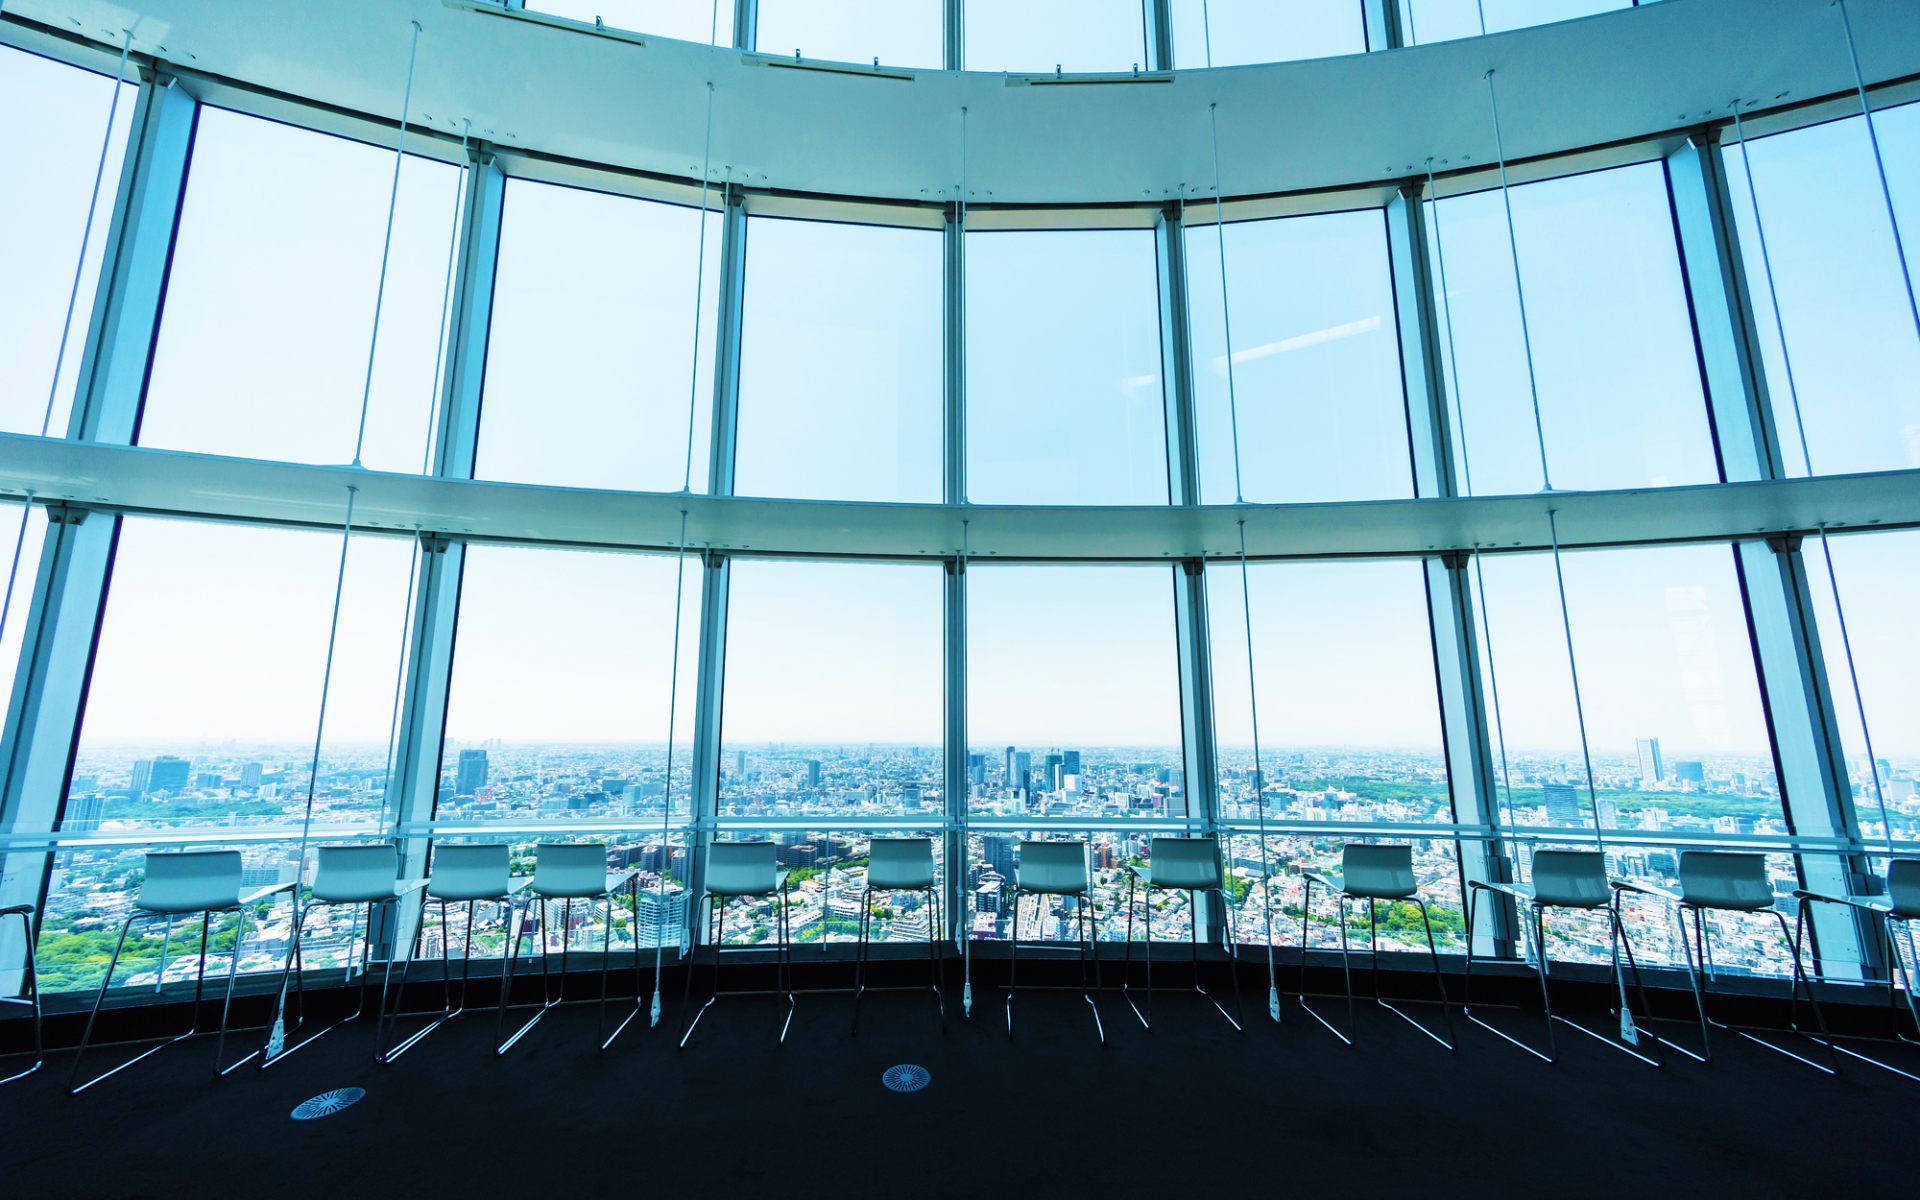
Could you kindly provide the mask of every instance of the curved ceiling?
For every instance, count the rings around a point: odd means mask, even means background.
[[[10,0],[5,14],[113,45],[131,27],[136,50],[196,71],[388,119],[398,118],[412,20],[422,25],[413,107],[415,120],[456,132],[464,120],[501,145],[674,176],[699,174],[708,80],[714,84],[713,173],[757,187],[909,200],[952,197],[960,169],[960,108],[968,109],[970,198],[995,203],[1077,204],[1212,193],[1207,109],[1217,103],[1222,190],[1230,196],[1300,191],[1393,179],[1422,172],[1429,157],[1449,167],[1492,160],[1485,71],[1496,70],[1508,156],[1518,159],[1655,136],[1725,114],[1735,97],[1767,106],[1848,92],[1854,85],[1832,0],[1678,0],[1481,38],[1329,59],[1176,73],[1145,81],[1028,84],[1029,77],[938,71],[873,72],[775,69],[772,58],[663,39],[619,37],[481,10],[462,0],[139,0]],[[1911,0],[1849,0],[1864,73],[1870,85],[1920,73],[1920,26]]]

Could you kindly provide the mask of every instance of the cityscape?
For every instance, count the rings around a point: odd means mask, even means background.
[[[1340,846],[1351,837],[1410,842],[1438,947],[1458,954],[1466,937],[1457,849],[1451,835],[1368,834],[1365,827],[1452,823],[1446,764],[1439,755],[1369,749],[1264,747],[1257,773],[1251,748],[1222,748],[1218,767],[1228,923],[1237,944],[1255,946],[1300,946],[1304,870],[1339,871]],[[914,943],[952,927],[977,940],[1011,936],[1019,841],[1030,836],[1086,839],[1093,877],[1092,916],[1100,940],[1125,939],[1131,867],[1149,862],[1152,836],[1185,831],[1187,793],[1179,748],[1002,746],[969,750],[962,911],[939,922],[922,894],[876,893],[872,937]],[[606,841],[610,868],[637,870],[637,915],[622,897],[613,910],[615,948],[677,946],[688,933],[690,760],[679,754],[669,790],[664,745],[515,745],[492,742],[445,747],[435,814],[448,840],[511,842],[514,873],[531,873],[538,840]],[[943,760],[937,746],[784,744],[724,747],[719,772],[719,838],[771,838],[789,875],[790,929],[800,947],[856,938],[871,837],[936,836],[937,869],[948,877]],[[1655,736],[1622,753],[1595,755],[1592,802],[1578,753],[1515,753],[1508,758],[1498,806],[1523,880],[1533,847],[1552,844],[1552,829],[1590,831],[1597,811],[1613,877],[1672,886],[1679,852],[1661,840],[1682,835],[1788,835],[1771,763],[1753,758],[1668,756]],[[62,831],[108,837],[204,829],[243,851],[248,886],[291,882],[299,868],[309,748],[231,745],[175,749],[87,747],[75,765]],[[42,977],[50,991],[95,986],[136,891],[145,846],[68,847],[55,854],[39,954]],[[313,790],[311,846],[388,822],[385,747],[330,749]],[[198,965],[198,923],[185,920],[130,941],[116,982],[129,988],[191,978]],[[1757,920],[1719,919],[1714,926],[1716,969],[1784,973],[1776,930]],[[421,936],[421,953],[498,957],[510,936],[505,914],[482,905],[471,932],[457,911],[444,931],[434,909]],[[1684,961],[1673,914],[1663,902],[1633,897],[1624,909],[1640,962],[1671,966]],[[342,965],[361,945],[357,908],[318,909],[308,922],[305,959],[310,968]],[[1610,943],[1603,914],[1551,914],[1550,951],[1555,959],[1606,962]],[[292,933],[289,905],[260,904],[242,951],[242,972],[281,968]],[[1070,941],[1078,935],[1072,898],[1027,895],[1019,899],[1021,941]],[[1881,760],[1879,775],[1897,836],[1911,838],[1920,819],[1916,763]],[[1133,937],[1149,903],[1155,940],[1186,941],[1196,916],[1184,893],[1138,895]],[[773,901],[730,903],[722,936],[728,944],[766,944],[775,934]],[[1377,937],[1391,949],[1424,949],[1426,931],[1413,904],[1380,904]],[[1304,940],[1318,950],[1340,944],[1333,901],[1316,894]],[[1854,781],[1868,837],[1881,836],[1871,777],[1861,764]],[[225,972],[237,921],[216,922],[205,969]],[[1776,894],[1787,909],[1798,881],[1790,854],[1769,855]],[[598,948],[602,918],[577,904],[571,917],[576,944]],[[1365,946],[1368,915],[1357,903],[1347,916],[1350,942]],[[558,950],[564,930],[528,917],[527,931]],[[1258,792],[1273,830],[1260,844]]]

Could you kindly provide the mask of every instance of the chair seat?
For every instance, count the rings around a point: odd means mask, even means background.
[[[1756,853],[1689,850],[1682,853],[1679,868],[1682,902],[1693,908],[1745,912],[1757,912],[1772,909],[1776,901],[1766,873],[1765,857]]]
[[[458,880],[440,884],[430,880],[426,888],[426,894],[434,899],[458,902],[488,900],[502,900],[508,898],[513,889],[511,885],[501,886],[495,883],[471,883]]]
[[[1341,875],[1316,875],[1316,877],[1335,891],[1352,898],[1373,899],[1407,899],[1417,895],[1417,887],[1407,887],[1372,884],[1362,881],[1352,881]]]
[[[1886,876],[1888,888],[1888,915],[1901,920],[1920,919],[1920,857],[1891,860]]]
[[[1040,841],[1023,841],[1020,846],[1020,857],[1015,869],[1015,886],[1018,891],[1041,894],[1084,895],[1090,890],[1086,843],[1079,841],[1052,842]]]
[[[534,894],[546,899],[597,899],[623,888],[635,872],[607,873],[601,881],[567,879],[543,882],[536,877],[531,887]]]
[[[1599,851],[1540,850],[1534,854],[1532,864],[1532,884],[1533,902],[1542,906],[1593,909],[1605,906],[1612,894],[1603,856]]]
[[[1203,890],[1221,887],[1222,873],[1217,841],[1211,837],[1192,838],[1155,837],[1150,844],[1150,862],[1139,870],[1140,879],[1149,887],[1177,890]]]
[[[936,876],[932,842],[926,838],[874,838],[870,843],[866,886],[873,890],[919,890],[933,886]]]
[[[326,903],[338,904],[345,903],[381,902],[398,898],[419,885],[407,885],[395,882],[389,882],[382,886],[350,887],[331,889],[323,893],[317,888],[312,890],[312,899]]]
[[[759,896],[777,894],[784,886],[790,872],[779,868],[770,882],[766,880],[726,879],[710,879],[706,891],[709,896]]]

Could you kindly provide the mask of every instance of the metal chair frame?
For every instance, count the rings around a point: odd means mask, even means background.
[[[222,1067],[238,961],[247,930],[248,915],[252,905],[277,894],[293,892],[292,880],[242,892],[232,905],[198,910],[203,919],[191,1022],[187,1030],[164,1040],[83,1083],[76,1083],[115,969],[134,921],[168,920],[185,913],[136,909],[123,920],[114,951],[91,1008],[69,1077],[68,1094],[77,1095],[168,1047],[197,1035],[204,994],[206,952],[212,916],[238,912],[239,923],[231,956],[214,1055],[215,1077],[224,1077],[261,1054],[257,1049],[235,1062]]]
[[[0,1085],[16,1081],[34,1073],[44,1064],[44,1043],[41,998],[36,955],[36,932],[34,925],[35,907],[26,903],[0,908],[0,920],[10,917],[19,917],[22,923],[25,958],[22,995],[17,997],[0,997],[0,1004],[31,1006],[34,1038],[34,1062],[24,1070],[0,1079]]]
[[[684,1050],[702,1018],[723,994],[753,994],[746,992],[723,993],[720,988],[720,965],[723,954],[729,952],[754,952],[758,947],[727,948],[720,940],[724,935],[724,916],[728,900],[736,896],[759,895],[774,895],[778,897],[778,944],[776,952],[776,991],[785,994],[787,1007],[777,1041],[783,1047],[795,1010],[795,997],[792,982],[792,943],[790,933],[790,893],[787,870],[781,869],[776,872],[774,891],[763,893],[705,893],[701,899],[707,908],[709,936],[707,940],[713,952],[713,988],[707,999],[694,1011],[676,1049]],[[686,962],[687,974],[682,1007],[691,1007],[695,950],[690,950]]]
[[[1180,989],[1154,988],[1151,976],[1152,958],[1151,891],[1186,891],[1190,912],[1196,909],[1196,894],[1212,894],[1218,898],[1223,914],[1228,910],[1224,889],[1221,884],[1199,889],[1154,884],[1150,873],[1143,875],[1141,868],[1133,867],[1129,872],[1126,950],[1123,957],[1123,995],[1136,1017],[1148,1032],[1152,1031],[1153,994],[1157,990],[1188,990]],[[1238,963],[1238,943],[1232,938],[1232,922],[1227,923],[1229,963],[1233,980],[1235,1007],[1231,1014],[1199,981],[1198,964],[1199,927],[1197,922],[1192,922],[1189,959],[1194,973],[1193,991],[1206,998],[1237,1032],[1244,1033],[1244,1019]],[[1145,1012],[1134,1002],[1130,979],[1133,924],[1136,900],[1136,884],[1144,878],[1149,892],[1144,918],[1146,945],[1142,955],[1145,965],[1146,983],[1143,989],[1147,1006]]]
[[[1462,1014],[1471,1022],[1550,1065],[1558,1061],[1555,1024],[1564,1024],[1657,1069],[1663,1065],[1657,1049],[1660,1040],[1655,1035],[1653,1056],[1641,1052],[1631,1043],[1602,1033],[1553,1011],[1549,987],[1550,965],[1544,913],[1548,908],[1564,908],[1575,911],[1604,910],[1609,918],[1611,969],[1621,995],[1621,1029],[1638,1037],[1631,1009],[1626,1006],[1624,979],[1621,974],[1620,959],[1623,946],[1642,1012],[1651,1014],[1643,981],[1616,903],[1603,902],[1590,906],[1542,903],[1529,886],[1473,880],[1469,886],[1466,933],[1467,949]],[[1545,1052],[1474,1015],[1471,1008],[1471,982],[1473,974],[1475,934],[1482,893],[1502,894],[1531,909],[1536,969],[1543,1002],[1547,1048]]]
[[[508,927],[510,944],[517,939],[521,911],[518,893],[531,883],[531,877],[513,878],[505,895],[496,899],[467,899],[463,947],[463,969],[456,1004],[448,952],[449,904],[460,904],[429,893],[422,903],[422,911],[394,998],[381,1045],[388,1045],[403,1016],[431,1016],[429,1023],[378,1056],[383,1064],[390,1065],[445,1023],[466,1013],[472,962],[472,934],[479,902],[499,905]],[[426,903],[438,902],[440,911],[443,1006],[439,1011],[404,1012],[405,990],[425,932]],[[500,985],[504,993],[509,983],[510,957],[503,954]],[[496,1044],[503,1032],[503,1016],[496,1021]]]
[[[933,918],[927,942],[932,991],[935,996],[941,1031],[947,1033],[947,1022],[944,1001],[945,961],[938,951],[939,945],[944,939],[945,924],[937,880],[924,888],[882,888],[869,885],[863,888],[860,926],[856,951],[854,1001],[850,1036],[858,1035],[861,1000],[867,990],[865,972],[870,953],[871,901],[876,892],[922,891],[926,893]]]
[[[291,975],[299,1014],[288,1036],[304,1028],[306,1009],[304,970],[304,931],[308,917],[317,908],[364,906],[365,937],[360,938],[360,983],[355,1011],[275,1053],[270,1052],[270,1043],[261,1050],[260,1070],[265,1070],[338,1028],[356,1021],[366,1014],[366,1002],[372,962],[373,914],[376,907],[385,907],[397,925],[400,903],[425,886],[423,879],[397,887],[395,895],[371,900],[335,900],[311,898],[299,907],[287,963],[281,982],[280,993],[285,996]],[[376,1058],[380,1057],[382,1016],[385,1012],[393,959],[389,953],[385,966],[376,1018]],[[356,936],[350,928],[346,971],[351,974],[353,945]]]
[[[1082,976],[1080,992],[1092,1013],[1099,1045],[1106,1045],[1103,1021],[1095,995],[1105,992],[1100,977],[1096,946],[1097,936],[1097,917],[1092,914],[1091,873],[1088,869],[1086,888],[1077,892],[1053,892],[1019,885],[1017,876],[1012,890],[1013,914],[1011,937],[1009,944],[1009,977],[1006,1000],[1006,1019],[1008,1039],[1014,1036],[1013,1013],[1014,994],[1017,989],[1017,966],[1019,946],[1020,901],[1022,894],[1045,895],[1072,895],[1076,901],[1075,914]],[[1051,950],[1060,947],[1036,944],[1028,948],[1035,950]],[[1091,967],[1092,987],[1088,987],[1089,963]]]
[[[1802,969],[1796,939],[1788,927],[1784,913],[1775,908],[1749,909],[1705,905],[1687,900],[1680,892],[1654,885],[1627,881],[1614,881],[1616,893],[1636,893],[1672,903],[1679,923],[1688,977],[1695,1003],[1702,1048],[1698,1051],[1656,1034],[1660,1043],[1703,1065],[1712,1062],[1711,1031],[1716,1029],[1729,1032],[1831,1076],[1839,1076],[1839,1064],[1816,996]],[[1703,973],[1712,969],[1711,938],[1704,919],[1708,910],[1773,917],[1793,957],[1791,985],[1793,1001],[1789,1028],[1826,1049],[1827,1064],[1823,1064],[1751,1032],[1713,1019],[1708,1012]],[[1818,1037],[1799,1028],[1798,995],[1804,989],[1815,1017]],[[1686,914],[1693,914],[1692,940],[1687,937]]]
[[[496,1046],[495,1056],[503,1056],[553,1010],[564,1005],[594,1002],[588,999],[566,1000],[566,988],[571,947],[571,906],[576,898],[585,899],[590,909],[597,901],[606,904],[603,932],[601,986],[597,1001],[599,1049],[605,1052],[641,1010],[639,975],[642,966],[638,932],[637,871],[629,870],[610,877],[605,892],[585,897],[559,897],[537,896],[521,904],[521,919],[513,931],[504,971],[495,1034],[504,1029],[505,1012],[518,1006],[510,1004],[511,987],[522,941],[528,933],[526,914],[536,900],[540,911],[537,933],[543,997],[530,1019]],[[610,987],[611,938],[615,894],[626,890],[634,917],[634,945],[635,995],[633,1007],[610,1035],[605,1031]],[[550,898],[562,901],[562,940],[559,992],[552,989],[551,953],[546,946]]]
[[[1868,914],[1881,934],[1888,969],[1886,982],[1891,1032],[1894,1041],[1920,1047],[1920,1036],[1907,1035],[1900,1026],[1901,992],[1903,988],[1908,1018],[1920,1035],[1920,1006],[1916,1006],[1911,970],[1895,936],[1893,926],[1898,923],[1911,941],[1914,917],[1895,915],[1887,902],[1843,897],[1797,889],[1793,895],[1799,904],[1794,936],[1794,953],[1796,964],[1800,961],[1802,943],[1808,923],[1808,911],[1811,904],[1823,903],[1841,906]],[[1919,1083],[1920,1075],[1839,1044],[1837,1037],[1827,1038],[1828,1049]],[[1797,1015],[1797,993],[1794,1007]]]
[[[1302,909],[1301,964],[1301,986],[1297,996],[1303,1009],[1350,1048],[1355,1048],[1355,1002],[1346,923],[1347,905],[1350,900],[1363,899],[1368,902],[1369,946],[1376,1004],[1399,1017],[1450,1052],[1457,1052],[1457,1041],[1451,1017],[1451,1010],[1432,932],[1427,902],[1418,895],[1398,897],[1416,905],[1420,909],[1447,1034],[1444,1038],[1381,996],[1379,984],[1379,952],[1377,942],[1377,906],[1382,898],[1353,895],[1322,872],[1306,870]],[[1308,1003],[1306,989],[1306,963],[1312,887],[1317,882],[1335,896],[1338,903],[1341,962],[1346,988],[1347,1030],[1341,1030]]]

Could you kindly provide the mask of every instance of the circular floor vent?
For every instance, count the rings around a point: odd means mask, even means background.
[[[292,1109],[291,1116],[294,1120],[311,1120],[333,1115],[353,1105],[364,1097],[365,1089],[349,1087],[331,1090],[304,1101]]]
[[[927,1087],[931,1080],[931,1075],[925,1068],[912,1064],[900,1064],[890,1068],[882,1075],[882,1083],[889,1090],[899,1093],[907,1093],[916,1092]]]

